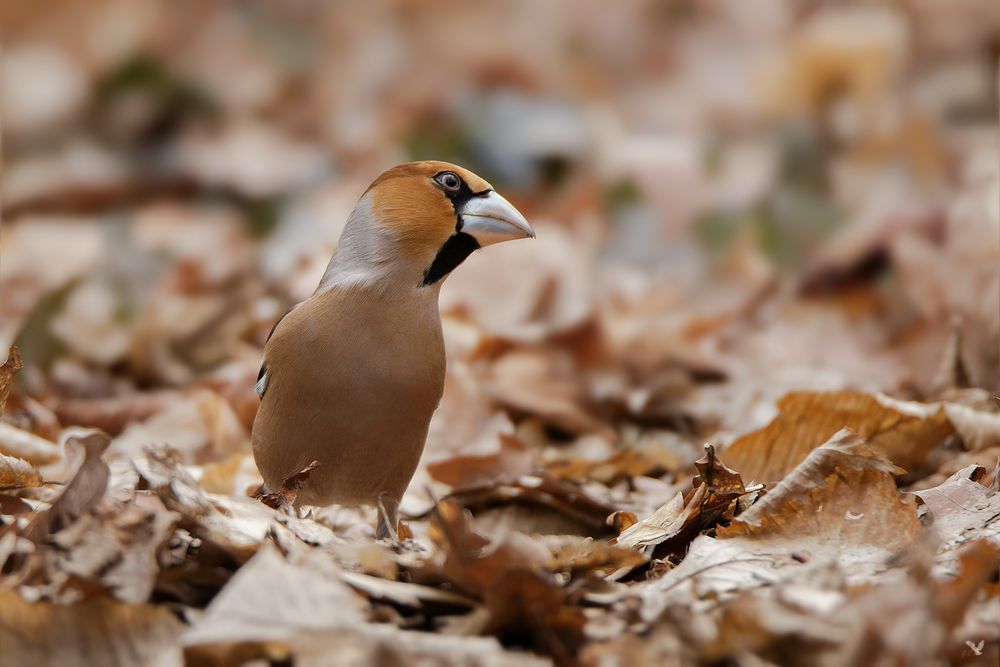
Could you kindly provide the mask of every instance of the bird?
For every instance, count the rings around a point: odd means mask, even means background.
[[[376,538],[396,540],[399,503],[415,471],[424,448],[430,420],[443,395],[446,365],[438,296],[444,280],[477,249],[505,241],[535,237],[535,232],[523,215],[485,180],[463,167],[437,160],[399,164],[378,176],[365,191],[350,214],[316,291],[277,320],[266,342],[256,388],[260,402],[251,433],[252,453],[267,490],[277,490],[283,482],[315,461],[319,463],[298,490],[294,506],[373,506],[377,508]]]

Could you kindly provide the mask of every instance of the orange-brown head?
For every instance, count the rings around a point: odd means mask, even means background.
[[[477,248],[503,241],[534,236],[534,232],[523,216],[487,182],[475,174],[459,166],[440,161],[421,161],[402,164],[386,171],[370,185],[353,212],[321,285],[361,281],[370,282],[389,275],[411,279],[416,273],[421,286],[437,284]]]

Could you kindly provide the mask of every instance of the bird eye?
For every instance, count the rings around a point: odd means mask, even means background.
[[[460,189],[462,182],[460,178],[454,172],[446,171],[438,174],[434,177],[436,182],[445,190],[451,192],[456,192]]]

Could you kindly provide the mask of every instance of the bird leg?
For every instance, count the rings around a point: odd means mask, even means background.
[[[379,495],[376,504],[378,515],[377,519],[376,540],[388,539],[394,543],[398,543],[397,529],[399,500],[390,497],[384,492]]]

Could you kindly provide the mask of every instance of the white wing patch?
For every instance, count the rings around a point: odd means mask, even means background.
[[[265,367],[262,371],[255,385],[255,391],[258,396],[262,398],[265,392],[267,386],[268,376],[268,372]]]

